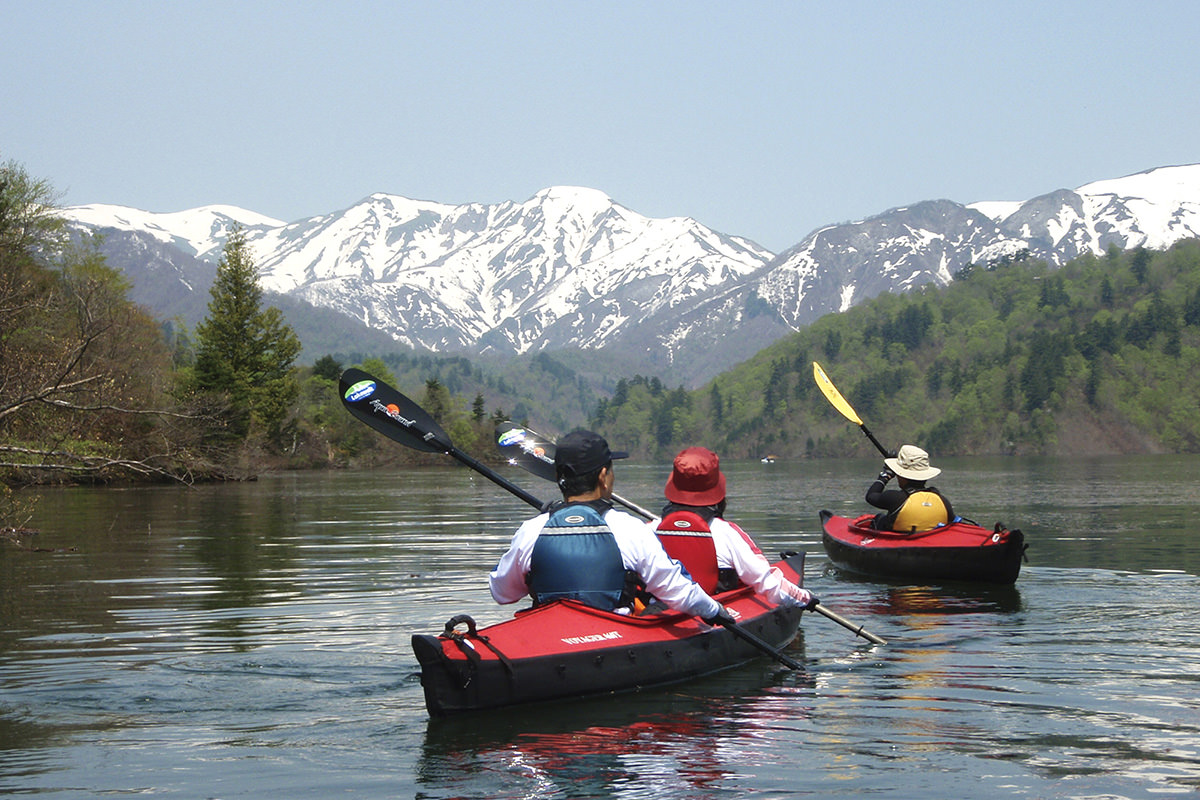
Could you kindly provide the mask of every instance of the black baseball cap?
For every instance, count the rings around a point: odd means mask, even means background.
[[[599,469],[613,460],[628,458],[628,452],[611,451],[606,440],[598,434],[585,430],[575,430],[559,439],[556,446],[555,467],[559,472],[577,476],[586,474]]]

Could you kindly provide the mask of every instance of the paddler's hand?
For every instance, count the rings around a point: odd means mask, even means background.
[[[880,482],[886,485],[895,475],[889,470],[885,469],[878,474],[877,479]]]
[[[718,612],[712,616],[703,618],[703,621],[710,626],[719,626],[736,625],[736,619],[722,606],[718,606]]]
[[[802,587],[796,587],[788,593],[796,604],[806,610],[810,610],[819,603],[818,598],[810,591]]]

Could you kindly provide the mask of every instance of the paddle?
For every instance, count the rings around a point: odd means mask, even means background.
[[[350,413],[364,423],[391,439],[418,451],[447,454],[536,508],[540,509],[544,506],[541,500],[513,484],[492,470],[455,447],[447,434],[427,412],[407,397],[384,382],[357,368],[349,368],[342,374],[339,387],[343,403]],[[802,665],[775,649],[770,644],[730,622],[721,622],[725,628],[791,669],[801,669]]]
[[[557,481],[554,464],[556,449],[555,443],[546,437],[526,427],[508,421],[496,425],[496,440],[498,451],[507,458],[509,464],[520,467],[528,472],[551,482]],[[653,518],[655,514],[613,493],[612,500],[647,519]]]
[[[497,426],[497,446],[512,465],[518,466],[535,475],[551,481],[556,480],[553,463],[555,446],[552,442],[526,427],[518,426],[509,421]],[[811,609],[875,644],[886,644],[885,640],[854,624],[827,608],[821,603]],[[656,516],[649,511],[614,494],[614,500],[648,520]]]
[[[889,456],[888,452],[869,430],[854,410],[833,384],[819,364],[814,361],[813,365],[814,379],[818,386],[829,401],[840,413],[850,421],[858,425],[864,433],[885,457]]]
[[[447,454],[539,510],[544,505],[541,500],[512,483],[454,446],[448,435],[428,413],[405,395],[360,369],[350,368],[341,375],[340,390],[343,403],[352,415],[389,438],[418,451]]]

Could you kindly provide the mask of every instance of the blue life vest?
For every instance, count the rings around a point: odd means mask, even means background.
[[[603,610],[612,610],[619,605],[625,586],[626,572],[621,553],[614,534],[595,509],[586,504],[570,504],[558,509],[551,514],[533,547],[527,583],[536,606],[561,598],[574,599]]]

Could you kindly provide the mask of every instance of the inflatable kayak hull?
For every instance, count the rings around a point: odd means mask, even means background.
[[[1009,530],[998,525],[991,530],[965,521],[920,533],[897,533],[870,528],[873,515],[865,515],[855,519],[838,516],[824,509],[820,514],[825,549],[832,563],[840,570],[870,577],[896,580],[975,582],[1011,584],[1017,580],[1026,547],[1021,530]]]
[[[632,617],[599,610],[568,599],[517,612],[511,619],[478,630],[468,616],[454,617],[440,636],[414,635],[411,642],[421,668],[421,681],[429,714],[436,717],[521,704],[636,690],[680,682],[723,670],[764,655],[762,651],[724,628],[709,626],[697,618],[674,612]],[[803,609],[773,605],[747,587],[716,596],[738,621],[740,627],[777,649],[789,643],[797,634]],[[803,557],[803,553],[776,564],[793,583],[802,581]]]

